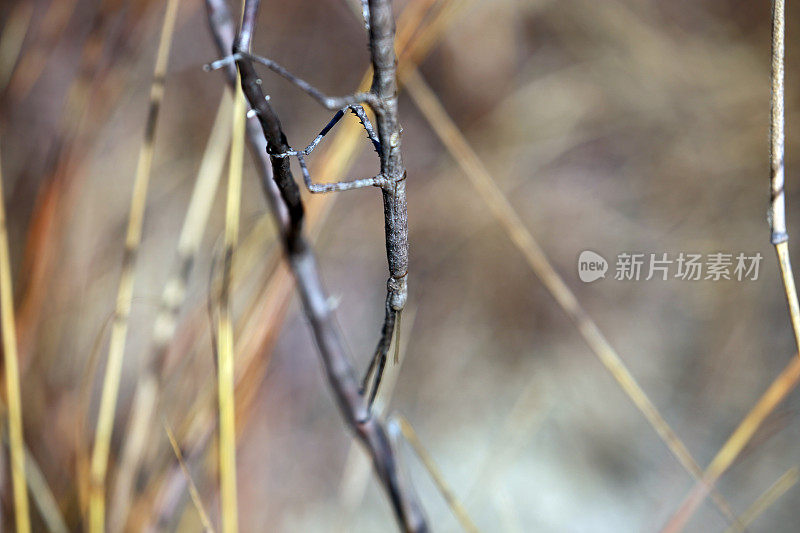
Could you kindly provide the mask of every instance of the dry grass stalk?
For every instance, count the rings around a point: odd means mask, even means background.
[[[432,478],[440,493],[445,499],[449,507],[457,519],[464,530],[470,533],[476,533],[479,531],[477,527],[470,517],[464,506],[447,483],[441,471],[431,455],[425,448],[422,443],[413,427],[403,415],[396,415],[392,417],[390,424],[396,424],[403,437],[410,445]]]
[[[179,445],[167,421],[163,419],[163,425],[170,444],[187,482],[189,493],[194,506],[197,511],[205,531],[213,533],[214,529],[204,505],[200,497],[199,492],[193,480],[190,472],[185,462]]]
[[[2,172],[0,169],[0,324],[2,328],[2,340],[4,357],[7,407],[9,430],[9,444],[14,504],[14,514],[17,533],[29,533],[31,528],[25,469],[26,458],[23,432],[20,377],[17,348],[12,273],[6,221],[5,206],[2,184]]]
[[[764,421],[795,387],[800,379],[800,357],[792,357],[790,363],[773,382],[719,450],[701,478],[686,497],[680,507],[673,515],[663,530],[664,533],[674,533],[682,530],[721,476],[733,463]]]
[[[148,2],[139,3],[128,13],[122,26],[111,23],[118,10],[112,1],[103,1],[94,16],[94,24],[82,47],[77,74],[70,84],[57,128],[57,138],[43,183],[38,192],[27,236],[21,272],[21,295],[17,309],[18,337],[21,365],[24,370],[37,335],[44,306],[50,295],[49,289],[55,270],[62,233],[62,220],[69,215],[86,174],[84,167],[92,145],[130,76],[130,51],[142,41],[138,29],[140,19],[135,16],[148,7]],[[26,66],[43,68],[49,55],[31,52],[22,58],[15,74],[24,71]],[[48,19],[56,26],[60,17],[69,18],[69,11],[60,12],[60,7],[66,7],[70,0],[64,2],[51,2],[54,10],[59,5],[59,12],[50,17],[51,9],[46,15],[41,28],[44,35]],[[58,33],[54,27],[54,40]]]
[[[796,348],[800,351],[800,306],[792,270],[788,246],[788,236],[785,213],[785,75],[785,0],[774,0],[772,17],[771,100],[770,125],[770,186],[771,192],[769,216],[772,243],[775,247],[795,338]]]
[[[149,435],[154,410],[158,404],[159,390],[163,383],[162,376],[167,348],[175,333],[177,316],[184,302],[186,289],[214,201],[229,145],[231,127],[230,97],[226,90],[221,100],[210,136],[207,142],[178,241],[176,262],[162,294],[159,310],[154,326],[151,352],[142,355],[142,375],[137,381],[119,465],[110,508],[111,531],[121,530],[128,513],[134,479],[137,474]]]
[[[582,307],[575,296],[552,266],[543,250],[527,228],[481,161],[442,106],[435,94],[416,70],[406,72],[404,81],[410,95],[443,143],[514,243],[523,254],[528,264],[576,326],[587,344],[611,374],[625,393],[642,413],[664,443],[690,475],[696,479],[702,479],[703,472],[682,441],[666,421],[627,368],[622,360],[591,318]],[[714,501],[728,520],[734,522],[736,517],[721,495],[714,493]]]
[[[219,404],[219,460],[222,526],[223,533],[233,533],[238,531],[238,514],[236,482],[236,442],[234,388],[234,346],[231,295],[231,275],[233,256],[238,240],[244,146],[245,122],[245,103],[243,95],[238,83],[234,92],[233,125],[231,142],[225,224],[223,276],[219,308],[217,346],[218,400]]]
[[[753,521],[766,511],[770,507],[782,496],[795,485],[800,477],[800,471],[796,465],[789,469],[782,475],[766,490],[739,516],[738,525],[729,528],[725,533],[742,532],[754,522]]]
[[[25,452],[25,474],[31,496],[43,519],[47,528],[50,533],[68,533],[66,522],[56,499],[45,477],[36,461],[26,445]]]
[[[771,193],[769,213],[771,240],[776,250],[797,348],[800,350],[800,309],[788,251],[788,237],[785,214],[785,71],[785,0],[774,0],[772,6],[771,100],[770,123],[770,187]],[[766,391],[718,452],[700,480],[688,495],[664,528],[664,532],[674,532],[682,530],[720,477],[731,465],[765,419],[795,386],[800,376],[800,364],[796,356]]]
[[[98,533],[105,529],[105,487],[111,436],[113,429],[125,345],[135,276],[136,257],[140,242],[147,194],[151,171],[156,127],[164,89],[164,82],[179,1],[169,0],[163,22],[150,94],[150,109],[145,131],[145,139],[139,154],[126,235],[122,269],[117,296],[115,312],[103,385],[90,469],[89,530]]]

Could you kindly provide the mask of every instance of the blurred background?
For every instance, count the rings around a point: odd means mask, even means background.
[[[706,465],[796,351],[767,225],[770,34],[770,1],[516,0],[431,2],[395,1],[400,27],[418,30],[420,72],[558,272],[702,468]],[[406,92],[399,98],[408,181],[411,255],[409,304],[402,318],[401,365],[392,365],[381,402],[405,416],[478,527],[485,531],[655,531],[667,523],[693,485],[691,478],[590,348],[534,272]],[[25,0],[0,5],[0,142],[20,348],[25,440],[69,530],[81,530],[87,502],[88,469],[137,157],[141,147],[164,3],[153,0]],[[127,474],[131,488],[110,505],[111,528],[198,531],[202,526],[164,427],[172,428],[212,524],[219,524],[215,431],[216,382],[209,313],[214,313],[225,211],[225,178],[216,190],[174,329],[157,325],[163,287],[177,269],[176,246],[193,188],[226,86],[221,74],[201,68],[217,57],[201,0],[181,0],[155,145],[108,475],[109,493],[119,490],[135,390],[157,359],[158,400],[147,421],[140,467]],[[239,514],[242,531],[393,531],[392,511],[333,404],[309,329],[295,298],[249,153],[245,160],[240,239],[234,270],[236,334]],[[323,277],[356,368],[365,369],[380,330],[387,274],[380,193],[367,189],[307,200]],[[369,63],[366,34],[351,5],[343,0],[287,2],[263,1],[253,51],[269,56],[330,94],[346,94],[357,86]],[[738,516],[765,490],[800,461],[799,396],[792,394],[771,414],[717,486]],[[622,252],[763,254],[757,281],[614,281],[614,257]],[[787,199],[792,250],[800,251],[797,174],[798,6],[790,1],[787,14]],[[264,85],[294,147],[307,145],[331,115],[282,79],[264,71]],[[343,165],[333,165],[336,129],[311,157],[316,180],[373,175],[379,164],[363,134]],[[400,454],[435,531],[459,531],[459,524],[410,446],[402,444]],[[795,531],[800,489],[793,487],[753,521],[750,531]],[[577,276],[577,255],[589,248],[613,262],[606,279],[584,285]],[[709,498],[689,522],[688,531],[724,531],[729,524]],[[14,524],[7,463],[2,496],[3,522]],[[220,133],[206,156],[224,162],[228,134]],[[34,504],[34,530],[48,529]]]

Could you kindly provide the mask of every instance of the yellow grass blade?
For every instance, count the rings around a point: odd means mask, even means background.
[[[624,363],[594,322],[580,305],[576,297],[553,267],[539,244],[533,237],[479,158],[445,110],[434,93],[416,70],[409,70],[404,73],[403,80],[410,95],[428,121],[430,125],[490,209],[493,215],[522,253],[530,267],[574,323],[588,345],[643,415],[676,458],[692,477],[699,480],[703,474],[701,469],[679,437],[669,425],[627,368]],[[733,522],[735,518],[730,507],[720,496],[714,495],[714,499],[726,517]]]
[[[217,350],[218,362],[219,440],[219,457],[222,527],[223,533],[233,533],[238,531],[238,519],[236,477],[236,442],[234,388],[234,346],[232,312],[230,297],[232,264],[234,251],[238,240],[245,124],[245,104],[237,73],[233,115],[233,125],[230,156],[225,226],[225,238],[223,275],[218,322]]]
[[[725,533],[741,532],[751,524],[757,518],[797,483],[800,473],[796,465],[788,470],[763,493],[759,496],[747,510],[739,516],[739,524],[728,529]]]
[[[93,383],[97,373],[104,336],[113,324],[114,312],[110,311],[103,322],[93,341],[80,381],[77,404],[80,415],[76,421],[74,435],[75,435],[74,444],[76,452],[75,463],[75,483],[79,506],[82,515],[85,515],[88,505],[91,484],[90,479],[90,450],[85,444],[86,430],[91,402],[92,383]]]
[[[136,255],[140,244],[147,192],[151,171],[156,126],[164,90],[164,82],[179,0],[168,0],[160,38],[150,95],[150,107],[145,132],[145,138],[139,154],[127,229],[121,277],[119,283],[107,362],[103,385],[90,469],[89,531],[99,533],[105,530],[105,486],[110,445],[122,367],[135,274]]]
[[[800,357],[792,357],[791,361],[765,392],[718,452],[706,470],[703,476],[697,483],[665,527],[664,532],[676,532],[682,530],[720,477],[732,464],[766,418],[785,398],[794,388],[800,378]]]
[[[68,533],[66,523],[54,495],[47,482],[39,466],[28,447],[24,446],[25,461],[24,465],[25,471],[25,477],[33,502],[39,511],[50,533]],[[10,436],[4,420],[7,414],[7,405],[0,399],[0,410],[3,416],[2,427],[2,439],[4,444],[10,448]],[[0,196],[2,191],[0,186]]]
[[[110,531],[122,530],[129,511],[133,484],[149,438],[152,416],[159,399],[161,365],[165,350],[175,331],[177,315],[185,298],[186,284],[206,227],[223,169],[230,139],[231,98],[229,92],[225,91],[220,102],[212,130],[207,142],[184,220],[177,248],[177,263],[173,268],[173,273],[166,283],[161,298],[160,308],[154,324],[152,353],[142,354],[143,374],[137,383],[123,446],[122,457],[116,478],[110,510]]]
[[[430,454],[424,447],[415,431],[406,418],[401,415],[397,415],[392,418],[392,422],[397,424],[405,440],[410,444],[428,472],[453,513],[465,531],[472,533],[476,533],[479,531],[467,512],[466,509],[446,482],[442,473]]]
[[[175,455],[180,465],[186,479],[191,499],[199,515],[200,519],[205,531],[213,533],[214,529],[200,497],[199,492],[194,482],[190,472],[185,462],[179,444],[165,418],[162,422],[169,441]]]
[[[800,351],[800,306],[792,270],[787,241],[774,245],[777,253],[781,276],[787,301],[791,323],[793,328],[796,344],[796,348]]]
[[[48,484],[46,479],[39,466],[26,446],[25,453],[25,472],[28,485],[33,501],[40,513],[48,529],[52,533],[68,533],[68,529],[64,518],[53,493]]]
[[[20,533],[29,533],[30,527],[29,506],[25,470],[25,450],[23,433],[20,382],[14,312],[13,289],[4,200],[2,188],[2,174],[0,170],[0,323],[2,330],[8,410],[10,462],[11,466],[16,531]]]

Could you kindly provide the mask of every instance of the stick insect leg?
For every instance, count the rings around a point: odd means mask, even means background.
[[[304,182],[309,191],[314,194],[343,191],[375,186],[382,186],[387,183],[387,179],[381,175],[379,175],[369,178],[357,179],[350,181],[346,181],[331,183],[312,183],[303,153],[297,153],[297,157],[302,171]]]
[[[274,157],[285,157],[303,155],[309,155],[317,146],[321,141],[341,119],[347,110],[350,110],[359,120],[366,132],[376,151],[380,154],[380,143],[372,125],[362,106],[358,105],[353,105],[344,107],[338,111],[329,122],[311,142],[311,143],[302,150],[292,150],[278,154],[273,154]]]
[[[364,20],[366,30],[369,31],[370,27],[370,22],[369,20],[370,16],[370,12],[368,0],[361,0],[362,16]]]
[[[384,321],[381,331],[381,336],[372,359],[368,367],[362,382],[362,393],[365,393],[374,373],[374,379],[368,395],[368,410],[370,410],[378,391],[395,328],[395,324],[397,313],[392,307],[390,303],[391,295],[387,295],[386,308]]]
[[[325,94],[308,82],[298,77],[278,63],[266,57],[255,55],[245,51],[237,51],[232,55],[213,62],[206,66],[206,70],[215,70],[231,63],[245,58],[265,66],[294,85],[314,99],[324,107],[330,110],[341,108],[356,104],[366,103],[376,109],[382,107],[382,102],[377,96],[369,92],[360,92],[340,97],[333,97]]]
[[[348,107],[346,107],[337,111],[337,112],[329,122],[311,142],[311,143],[302,150],[291,150],[277,154],[272,154],[272,156],[281,158],[290,156],[309,155],[320,142],[325,135],[340,121]]]
[[[381,154],[381,144],[368,117],[366,113],[361,105],[352,105],[348,107],[352,113],[356,115],[364,128],[374,148],[379,155]]]

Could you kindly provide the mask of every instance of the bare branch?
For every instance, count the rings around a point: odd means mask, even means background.
[[[259,171],[265,184],[269,181],[268,169],[272,171],[276,187],[264,187],[270,205],[285,204],[288,218],[275,214],[283,239],[285,251],[296,280],[304,311],[313,331],[328,380],[345,421],[364,444],[372,458],[377,474],[389,497],[400,526],[407,531],[427,531],[427,526],[421,508],[413,491],[401,477],[393,450],[382,423],[370,416],[347,357],[317,270],[315,257],[302,232],[303,208],[298,187],[292,176],[288,159],[284,157],[267,157],[267,153],[281,154],[291,150],[286,139],[277,116],[264,96],[259,79],[249,58],[241,56],[236,62],[241,78],[242,89],[256,115],[247,122],[251,124],[256,120],[261,129],[260,133],[249,127],[248,134]],[[259,0],[248,0],[245,5],[242,27],[234,42],[232,20],[224,0],[206,0],[210,25],[221,54],[249,52]],[[377,135],[382,144],[386,131],[379,122]],[[233,68],[227,68],[228,82],[232,84],[235,80]],[[266,140],[266,150],[259,150],[263,145],[261,133]]]

